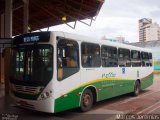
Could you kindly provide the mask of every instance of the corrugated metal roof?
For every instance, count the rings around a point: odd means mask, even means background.
[[[91,19],[98,14],[101,7],[104,2],[104,0],[29,0],[29,25],[32,31],[48,27],[70,22],[84,19],[88,18]],[[13,0],[13,35],[20,34],[24,33],[23,32],[23,1],[21,0]],[[0,0],[0,14],[4,14],[5,0]],[[65,22],[63,20],[62,22],[62,17],[64,16],[67,18]]]

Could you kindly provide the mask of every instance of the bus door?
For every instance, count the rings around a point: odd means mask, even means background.
[[[61,106],[66,107],[61,109],[67,109],[72,107],[77,106],[78,103],[71,98],[73,98],[77,95],[75,94],[69,93],[70,95],[66,94],[76,88],[80,85],[80,75],[79,58],[79,47],[77,42],[73,40],[63,39],[59,39],[57,45],[57,78],[58,82],[56,86],[56,91],[61,97],[61,95],[65,97],[66,98],[60,100],[65,100],[60,102]]]

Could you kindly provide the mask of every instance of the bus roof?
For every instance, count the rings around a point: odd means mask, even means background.
[[[75,34],[71,33],[64,32],[58,31],[52,31],[52,33],[56,33],[54,34],[58,36],[60,34],[62,35],[63,33],[63,37],[66,38],[75,40],[83,42],[96,43],[102,45],[106,45],[115,47],[119,48],[123,48],[137,50],[141,51],[152,52],[152,50],[150,49],[139,47],[138,47],[131,45],[121,43],[117,42],[114,42],[106,40],[98,39],[91,37],[80,35]]]
[[[35,32],[24,34],[17,36],[15,36],[13,40],[13,44],[21,44],[26,43],[43,42],[49,42],[49,39],[51,35],[49,34],[53,34],[55,36],[63,37],[65,38],[74,40],[84,42],[94,43],[97,44],[95,43],[102,45],[106,45],[115,47],[119,48],[123,48],[135,50],[150,52],[152,52],[152,50],[151,49],[141,48],[143,47],[138,47],[131,45],[115,42],[110,41],[106,40],[98,39],[91,37],[81,35],[70,33],[59,31],[45,31],[43,32]]]

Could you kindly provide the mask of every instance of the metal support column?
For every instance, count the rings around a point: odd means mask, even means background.
[[[5,38],[11,38],[12,36],[12,12],[13,0],[5,0]],[[8,95],[9,93],[9,73],[10,61],[9,56],[10,58],[10,50],[7,50],[5,53],[4,64],[5,65],[4,69],[5,67],[4,72],[5,87],[5,95]]]
[[[4,71],[3,62],[2,53],[0,49],[0,83],[1,83],[4,81],[2,80],[3,78],[2,79],[3,75],[1,74],[5,73],[2,71]],[[1,25],[0,29],[1,33],[0,34],[0,38],[4,38],[4,20],[5,22],[4,18],[4,14],[1,14],[0,19],[1,19],[0,22],[1,20],[0,27]]]
[[[11,38],[12,36],[12,2],[14,1],[10,0],[5,0],[5,38]]]
[[[1,14],[1,24],[0,22],[1,26],[0,24],[1,28],[0,27],[1,30],[0,37],[3,38],[4,38],[4,14]]]
[[[23,33],[28,33],[28,29],[29,17],[29,0],[23,0],[24,4],[24,15],[23,20],[24,18],[23,29]]]

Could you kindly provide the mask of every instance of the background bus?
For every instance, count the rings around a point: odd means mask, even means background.
[[[11,94],[13,98],[16,105],[20,107],[40,111],[52,113],[58,112],[73,108],[79,107],[83,111],[88,111],[92,106],[96,102],[113,97],[124,94],[133,92],[134,95],[138,95],[141,90],[146,88],[153,84],[153,77],[152,54],[150,50],[129,45],[126,45],[118,43],[118,44],[108,41],[98,40],[91,38],[67,33],[61,32],[36,32],[34,33],[30,33],[18,36],[15,37],[13,41],[12,58],[11,73],[10,78]]]

